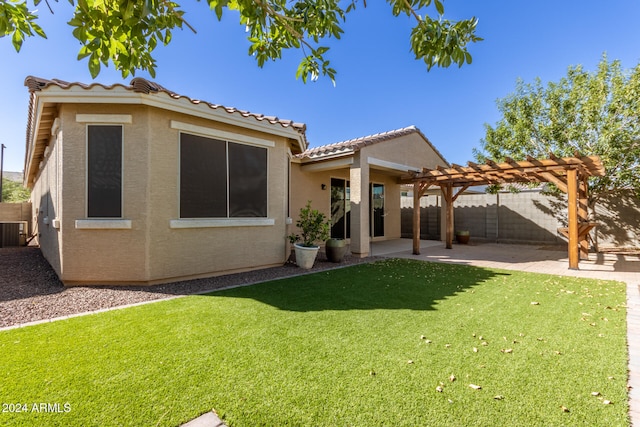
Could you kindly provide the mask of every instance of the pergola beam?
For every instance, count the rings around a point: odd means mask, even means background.
[[[447,168],[438,166],[435,170],[425,168],[420,172],[413,172],[399,181],[414,184],[414,254],[419,254],[420,219],[419,214],[421,192],[433,185],[437,185],[441,188],[446,205],[446,232],[445,239],[447,248],[452,248],[453,232],[453,204],[459,195],[470,186],[536,182],[551,182],[568,195],[569,202],[568,213],[569,228],[561,231],[569,237],[569,268],[577,269],[580,256],[588,256],[588,243],[586,239],[588,231],[596,225],[588,222],[588,192],[587,180],[589,176],[604,176],[605,170],[599,156],[583,156],[576,152],[574,157],[559,158],[550,153],[549,159],[537,159],[527,155],[525,161],[518,161],[508,158],[501,164],[488,159],[482,164],[469,162],[466,167],[455,164]],[[454,187],[459,188],[454,196]]]

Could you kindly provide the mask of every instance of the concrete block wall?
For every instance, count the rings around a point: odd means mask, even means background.
[[[463,194],[456,200],[454,211],[454,230],[469,230],[473,239],[481,241],[489,241],[507,243],[523,243],[557,245],[566,245],[566,239],[557,232],[558,227],[567,227],[566,209],[567,209],[566,197],[547,196],[535,191],[530,192],[489,194]],[[640,200],[630,194],[620,196],[610,197],[600,201],[596,206],[594,219],[599,224],[592,235],[599,249],[616,248],[640,248]],[[439,196],[430,195],[421,199],[421,239],[439,239],[440,221],[431,219],[440,213],[441,200]],[[407,238],[412,236],[412,196],[402,196],[402,236]]]
[[[31,233],[30,227],[31,221],[31,203],[27,202],[19,203],[10,203],[2,202],[0,205],[0,247],[19,246],[25,244],[28,237]]]
[[[0,222],[21,221],[31,221],[31,202],[13,203],[2,202],[0,205]]]
[[[596,205],[595,214],[595,218],[598,223],[596,230],[595,237],[599,248],[603,249],[612,248],[640,248],[640,198],[635,197],[631,194],[627,193],[622,195],[614,195],[604,198]]]
[[[420,238],[424,240],[440,240],[440,225],[441,213],[439,196],[430,195],[421,199],[420,226]],[[401,196],[401,236],[404,238],[412,238],[413,211],[413,197]]]
[[[454,230],[469,230],[472,238],[482,241],[488,241],[508,243],[525,243],[563,245],[565,240],[557,233],[557,228],[563,226],[562,222],[552,214],[553,209],[552,205],[559,202],[551,200],[537,192],[522,192],[517,194],[503,193],[497,195],[485,194],[464,194],[457,198],[454,209]],[[421,239],[438,239],[440,235],[440,220],[429,221],[426,225],[423,216],[435,217],[437,211],[439,219],[441,201],[439,196],[431,196],[421,199]],[[403,237],[411,237],[412,201],[411,197],[403,197]],[[565,208],[561,213],[560,218],[564,217]],[[429,231],[425,233],[425,224]]]

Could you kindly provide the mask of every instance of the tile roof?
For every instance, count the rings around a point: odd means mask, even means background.
[[[421,131],[416,126],[412,125],[407,127],[357,138],[331,144],[308,149],[295,157],[302,159],[306,158],[312,160],[354,153],[364,147],[415,133],[421,136],[442,159],[448,164],[442,155]]]
[[[190,98],[167,89],[160,85],[142,78],[135,78],[127,85],[119,83],[108,85],[97,83],[86,84],[78,82],[69,82],[58,79],[47,79],[31,76],[27,76],[24,85],[28,88],[30,95],[26,135],[25,168],[25,185],[30,186],[34,181],[38,170],[39,164],[44,158],[45,148],[49,141],[51,129],[57,113],[56,102],[50,102],[39,110],[36,107],[39,93],[51,87],[72,91],[80,89],[88,91],[97,88],[104,92],[130,92],[145,95],[163,94],[176,101],[185,101],[193,105],[207,107],[223,117],[226,112],[234,122],[237,117],[241,120],[254,120],[258,122],[260,127],[267,125],[266,132],[270,125],[281,127],[286,135],[297,142],[296,151],[301,151],[308,147],[308,143],[306,139],[306,125],[289,120],[284,120],[274,116],[267,116]]]
[[[306,124],[282,119],[275,116],[267,116],[237,109],[233,107],[228,107],[199,100],[178,94],[154,82],[139,77],[133,78],[128,86],[121,84],[106,85],[98,83],[86,84],[78,82],[68,82],[58,79],[53,79],[49,80],[32,76],[28,76],[25,80],[25,86],[27,86],[30,92],[37,92],[51,86],[56,86],[63,89],[69,89],[76,87],[89,90],[95,87],[100,87],[106,90],[111,90],[117,88],[123,88],[138,93],[149,94],[164,93],[174,99],[185,99],[195,105],[203,104],[215,110],[223,110],[230,114],[238,114],[244,117],[250,117],[261,122],[265,121],[271,124],[278,124],[285,128],[291,127],[299,133],[303,135],[306,130]]]

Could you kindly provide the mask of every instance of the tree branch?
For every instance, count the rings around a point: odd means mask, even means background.
[[[176,12],[173,6],[170,1],[164,0],[162,2],[162,3],[166,8],[170,10],[173,15],[175,16],[185,25],[195,34],[197,34],[197,30],[192,26],[180,15]]]
[[[261,0],[256,0],[256,2],[265,10],[268,15],[285,27],[285,29],[293,35],[293,36],[310,49],[313,50],[313,48],[310,43],[306,41],[304,35],[302,34],[292,27],[288,21],[301,22],[303,20],[296,18],[290,17],[281,14],[275,11],[268,3]]]
[[[273,9],[269,3],[261,0],[256,0],[256,3],[260,5],[266,12],[266,14],[272,18],[276,21],[278,21],[290,32],[298,39],[302,41],[305,37],[292,27],[291,27],[288,21],[294,21],[301,22],[301,20],[284,15],[277,12]]]
[[[411,15],[413,15],[416,20],[420,23],[424,21],[422,19],[412,7],[408,1],[409,0],[403,0],[404,3],[408,9]]]

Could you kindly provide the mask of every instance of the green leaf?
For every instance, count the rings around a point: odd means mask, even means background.
[[[82,46],[78,54],[77,59],[80,60],[92,54],[92,52],[86,47],[88,46]]]
[[[95,78],[99,75],[101,68],[99,57],[99,55],[95,52],[93,52],[90,57],[89,60],[88,65],[90,73],[92,77],[93,78]]]
[[[441,1],[439,0],[434,0],[434,2],[436,9],[440,15],[443,15],[444,13],[444,7]]]
[[[47,37],[45,33],[42,28],[38,25],[34,23],[31,24],[33,30],[34,30],[37,35],[45,39],[47,39]]]
[[[217,18],[221,20],[225,9],[236,11],[240,24],[246,27],[250,43],[249,54],[255,57],[257,65],[261,67],[269,60],[279,60],[286,49],[296,49],[304,55],[295,75],[304,82],[317,80],[320,75],[328,76],[335,84],[335,69],[328,67],[323,57],[328,51],[323,42],[327,38],[340,39],[344,31],[342,27],[348,13],[355,12],[358,0],[297,0],[293,3],[282,0],[205,0]],[[189,25],[179,4],[172,1],[146,0],[68,0],[75,10],[68,23],[72,28],[72,34],[84,47],[78,54],[79,60],[90,56],[89,67],[93,77],[101,70],[97,60],[106,66],[111,62],[124,75],[133,74],[140,69],[150,71],[156,67],[152,54],[160,41],[167,46],[172,40],[172,30]],[[429,71],[435,65],[445,67],[454,62],[460,65],[471,62],[467,50],[468,44],[481,40],[475,33],[477,18],[454,22],[443,19],[444,8],[442,0],[433,0],[437,14],[436,19],[429,17],[432,0],[388,0],[394,15],[404,14],[417,22],[411,35],[410,46],[417,59],[423,59]],[[19,51],[26,36],[36,35],[46,38],[45,32],[36,23],[37,16],[28,11],[26,0],[0,0],[0,36],[11,35],[14,48]],[[40,4],[41,0],[34,0],[34,5]]]
[[[14,49],[18,52],[20,51],[23,41],[23,34],[20,30],[16,30],[13,34],[12,39],[12,43],[14,47]]]

